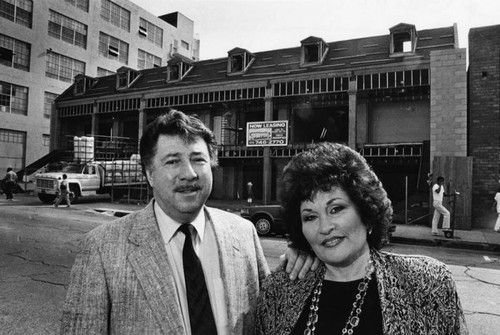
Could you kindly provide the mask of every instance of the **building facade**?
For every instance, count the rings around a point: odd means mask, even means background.
[[[52,144],[58,149],[64,136],[81,133],[90,127],[92,134],[102,135],[102,125],[113,123],[117,136],[123,136],[131,126],[137,130],[137,139],[141,136],[143,127],[156,116],[171,108],[197,115],[213,130],[220,145],[218,155],[220,167],[215,171],[213,197],[223,199],[247,198],[247,184],[252,182],[254,199],[267,203],[277,201],[280,190],[280,178],[282,169],[293,155],[307,149],[313,142],[330,141],[344,143],[357,150],[367,159],[381,178],[393,202],[400,201],[408,195],[429,195],[428,174],[433,173],[453,176],[450,188],[471,189],[470,178],[458,178],[468,172],[462,168],[469,165],[467,141],[467,83],[466,50],[458,46],[457,25],[418,31],[414,25],[402,23],[389,28],[386,35],[326,43],[321,37],[310,36],[298,42],[296,47],[254,53],[238,47],[228,51],[228,57],[211,60],[193,61],[181,56],[173,57],[165,67],[134,72],[126,69],[123,77],[132,78],[118,88],[119,74],[95,79],[95,84],[82,92],[68,90],[58,100],[54,116],[56,127],[52,132],[60,137]],[[457,228],[470,228],[470,196],[462,196],[457,214]],[[264,142],[265,137],[272,138],[278,132],[284,141]],[[271,127],[278,120],[278,128]]]
[[[50,124],[52,106],[56,97],[71,86],[76,75],[96,77],[112,74],[122,67],[142,69],[164,66],[174,53],[192,60],[199,60],[199,42],[194,36],[194,22],[177,11],[157,17],[127,0],[46,0],[42,1],[22,0],[0,0],[0,107],[0,172],[10,166],[17,172],[48,153],[51,139]]]
[[[469,33],[469,122],[468,137],[470,153],[474,160],[473,168],[472,209],[473,226],[488,228],[493,228],[497,216],[496,211],[492,206],[495,193],[499,190],[500,182],[500,25],[472,28]]]

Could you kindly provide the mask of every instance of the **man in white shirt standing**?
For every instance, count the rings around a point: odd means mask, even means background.
[[[440,176],[437,179],[436,184],[433,185],[432,189],[433,201],[434,213],[432,223],[432,235],[437,236],[438,234],[438,223],[441,215],[443,215],[443,229],[450,229],[450,212],[444,207],[443,202],[443,198],[450,195],[445,192],[444,183],[444,177]]]

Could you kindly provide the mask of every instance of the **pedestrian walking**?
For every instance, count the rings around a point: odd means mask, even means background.
[[[69,197],[69,186],[67,180],[67,176],[68,175],[64,174],[62,176],[62,180],[59,184],[59,196],[56,201],[56,202],[53,207],[58,207],[62,200],[66,200],[67,207],[71,207],[71,203]]]
[[[13,170],[11,167],[7,167],[7,172],[3,179],[4,184],[4,188],[6,196],[6,200],[11,201],[13,201],[13,191],[15,188],[17,184],[17,179],[18,181],[17,175]]]
[[[497,214],[497,218],[496,223],[494,227],[494,231],[498,233],[500,233],[500,186],[497,190],[497,191],[494,198],[494,202],[493,206],[496,207]]]
[[[444,197],[452,196],[450,194],[446,193],[444,185],[444,177],[439,176],[436,181],[432,188],[433,201],[434,213],[432,221],[432,235],[438,236],[438,223],[441,215],[443,215],[443,222],[442,229],[450,229],[450,213],[444,206],[442,202]]]

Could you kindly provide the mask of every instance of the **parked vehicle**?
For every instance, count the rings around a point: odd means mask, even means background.
[[[279,234],[283,234],[286,232],[282,218],[283,208],[279,205],[248,205],[250,206],[245,206],[241,209],[240,214],[242,217],[247,219],[253,222],[256,228],[257,232],[260,236],[267,236],[273,233]]]
[[[114,161],[79,163],[72,162],[66,163],[48,164],[46,171],[35,176],[35,191],[42,202],[47,203],[52,203],[56,198],[58,190],[58,180],[64,174],[66,174],[70,192],[70,197],[76,201],[79,197],[98,194],[112,194],[115,199],[121,198],[125,192],[126,188],[139,186],[145,183],[139,163],[134,160],[118,160]]]
[[[94,151],[94,137],[75,137],[74,141],[73,160],[68,162],[53,162],[46,165],[42,172],[35,175],[35,191],[42,202],[47,203],[51,203],[56,199],[59,188],[58,179],[62,178],[63,173],[67,175],[67,179],[69,186],[70,196],[74,202],[78,197],[99,194],[111,194],[115,200],[122,197],[126,191],[135,188],[146,187],[146,180],[142,173],[139,156],[136,154],[132,154],[129,159],[115,159],[102,161],[94,160],[95,154],[100,152]],[[115,149],[120,150],[115,144]]]

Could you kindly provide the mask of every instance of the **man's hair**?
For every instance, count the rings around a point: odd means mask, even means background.
[[[67,179],[67,175],[65,174],[62,175],[63,179]]]
[[[11,167],[8,167],[7,170],[7,172],[9,172],[13,170]]]
[[[442,181],[444,181],[445,180],[443,176],[438,176],[437,178],[437,182]]]
[[[302,232],[302,225],[300,213],[300,206],[303,201],[312,200],[319,191],[327,192],[337,187],[343,190],[354,204],[363,223],[372,233],[367,236],[368,243],[372,248],[379,249],[388,242],[388,229],[391,221],[393,212],[391,203],[384,188],[376,175],[361,155],[345,145],[324,142],[317,144],[310,150],[299,154],[293,157],[283,170],[281,195],[281,199],[284,210],[284,214],[292,246],[301,250],[310,251],[311,247]]]
[[[186,143],[192,143],[199,137],[203,139],[207,146],[212,167],[216,167],[218,162],[217,157],[217,150],[215,138],[211,130],[206,127],[201,120],[196,117],[188,115],[178,110],[170,110],[170,111],[157,117],[156,119],[147,125],[140,141],[140,154],[143,173],[146,175],[146,170],[150,168],[153,162],[153,159],[156,153],[158,139],[161,135],[174,136],[178,136],[183,139]]]

